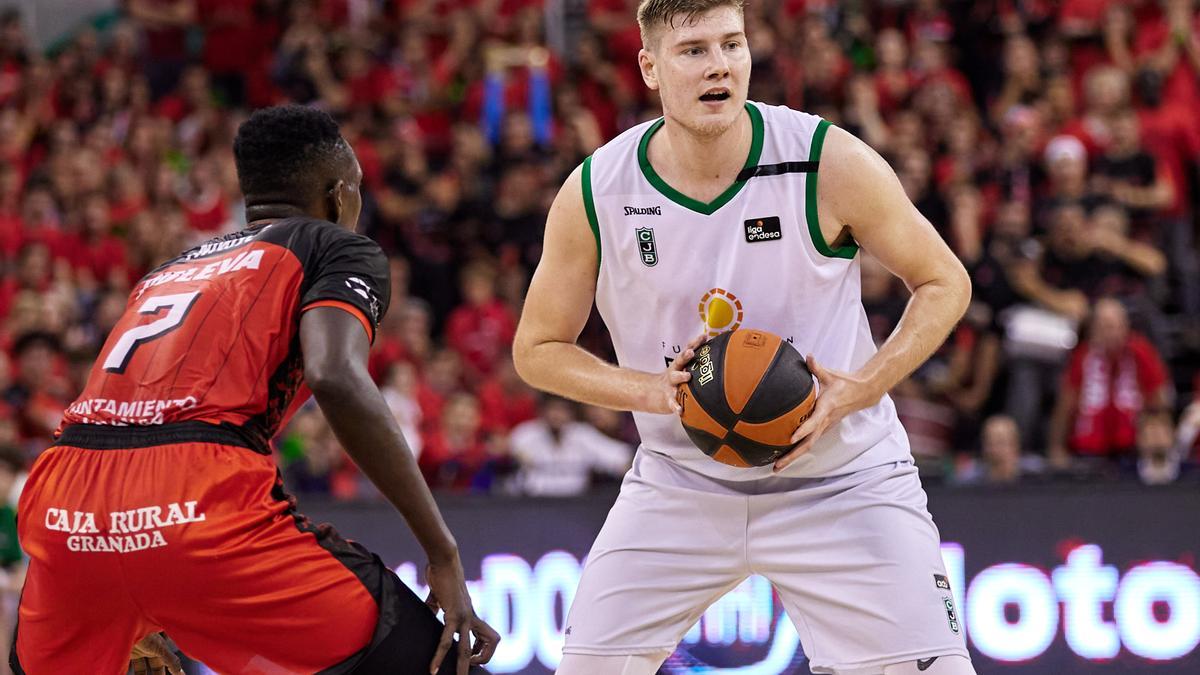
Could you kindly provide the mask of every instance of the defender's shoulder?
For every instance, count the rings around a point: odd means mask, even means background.
[[[280,245],[288,249],[303,260],[323,254],[333,248],[350,245],[367,250],[379,249],[378,244],[368,237],[326,220],[309,217],[292,217],[273,222],[259,229],[256,236],[258,241]]]

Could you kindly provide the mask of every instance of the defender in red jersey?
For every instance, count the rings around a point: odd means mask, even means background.
[[[162,653],[163,630],[188,654],[222,673],[465,673],[490,659],[499,636],[473,613],[457,550],[394,419],[366,372],[367,352],[388,302],[388,264],[377,244],[353,232],[361,207],[361,169],[333,120],[321,111],[289,105],[256,112],[239,130],[234,149],[247,209],[248,229],[203,244],[162,265],[135,285],[124,314],[107,339],[81,396],[68,407],[55,445],[38,457],[19,504],[21,542],[31,558],[10,662],[17,673],[126,673],[134,643],[138,654]],[[375,556],[325,525],[315,526],[297,513],[270,455],[269,441],[310,393],[309,386],[346,450],[405,517],[429,556],[430,599],[423,603]],[[444,627],[433,612],[445,610]]]

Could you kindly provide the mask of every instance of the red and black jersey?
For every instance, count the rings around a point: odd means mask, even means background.
[[[144,277],[132,291],[125,312],[111,332],[79,398],[66,409],[63,424],[145,426],[195,422],[217,425],[244,438],[248,446],[265,451],[268,442],[309,394],[303,386],[303,366],[298,326],[303,311],[322,306],[338,307],[358,317],[371,340],[389,302],[389,270],[386,257],[374,241],[332,223],[310,218],[287,218],[208,241],[170,261]]]

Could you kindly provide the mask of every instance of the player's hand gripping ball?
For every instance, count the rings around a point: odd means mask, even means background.
[[[789,437],[812,412],[816,399],[816,385],[804,359],[791,344],[766,331],[743,329],[721,334],[698,348],[687,368],[692,378],[677,387],[677,400],[682,409],[681,420],[690,439],[706,454],[718,461],[736,467],[764,466],[773,462],[793,447]]]

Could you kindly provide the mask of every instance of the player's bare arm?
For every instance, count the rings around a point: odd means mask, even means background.
[[[458,673],[467,674],[468,664],[481,664],[490,660],[499,639],[498,633],[475,615],[466,586],[456,541],[445,524],[396,421],[366,370],[369,341],[358,318],[340,309],[324,307],[306,311],[301,320],[300,335],[304,358],[306,380],[337,438],[356,463],[405,518],[430,560],[427,575],[431,591],[430,606],[444,610],[446,627],[430,668],[435,673],[451,645],[454,632],[460,635]]]
[[[845,131],[832,126],[828,134],[818,174],[818,208],[820,226],[826,241],[835,243],[849,236],[904,282],[912,294],[899,324],[874,356],[854,374],[826,370],[810,356],[807,363],[821,386],[814,412],[798,429],[791,440],[799,445],[776,462],[775,471],[781,471],[810,449],[823,432],[848,414],[875,404],[885,393],[911,373],[939,347],[965,311],[971,296],[970,280],[960,261],[908,198],[891,167],[872,148]]]
[[[595,238],[589,228],[582,198],[581,167],[574,171],[561,188],[548,214],[542,257],[532,279],[514,342],[513,358],[518,374],[532,386],[562,396],[593,405],[614,409],[658,413],[675,413],[680,408],[675,400],[676,386],[691,378],[683,369],[700,342],[697,338],[664,372],[652,373],[623,368],[605,362],[577,345],[576,341],[588,318],[595,296],[599,263]]]

